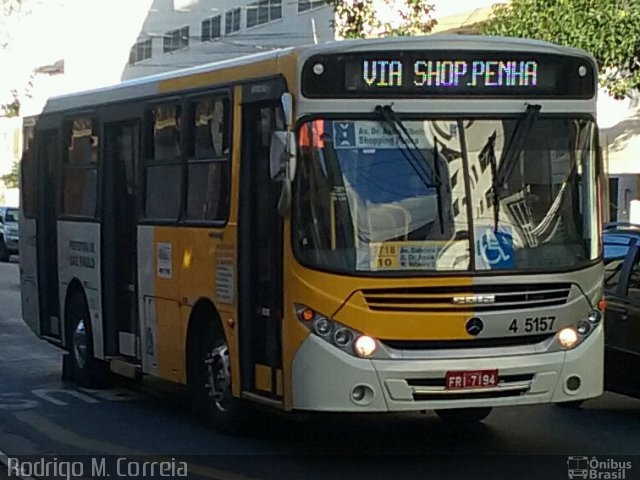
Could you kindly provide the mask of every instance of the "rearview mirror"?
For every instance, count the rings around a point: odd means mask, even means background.
[[[282,94],[281,99],[282,106],[283,108],[284,120],[288,129],[291,129],[293,121],[293,99],[291,94],[287,92]]]
[[[274,131],[271,136],[270,153],[270,177],[274,180],[281,180],[287,178],[292,182],[295,175],[296,167],[296,151],[295,138],[292,132]]]

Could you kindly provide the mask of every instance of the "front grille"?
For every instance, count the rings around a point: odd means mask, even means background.
[[[489,391],[475,392],[471,391],[451,393],[429,393],[427,394],[417,393],[412,394],[415,401],[445,400],[479,399],[515,397],[523,395],[527,389],[499,391]]]
[[[407,385],[414,387],[440,387],[444,388],[445,384],[445,377],[440,378],[421,378],[407,379]],[[511,384],[515,382],[530,382],[533,378],[534,374],[514,374],[510,375],[503,375],[499,377],[499,382],[505,384]]]
[[[553,336],[555,333],[537,335],[509,337],[489,338],[476,338],[465,340],[439,340],[435,341],[423,340],[379,340],[385,345],[393,349],[402,350],[431,350],[454,349],[481,348],[489,348],[515,346],[530,345],[536,344],[544,341]]]
[[[445,390],[445,378],[408,379],[407,383],[413,390],[412,396],[415,401],[444,400],[469,399],[479,399],[496,398],[515,397],[523,395],[528,391],[534,378],[534,374],[515,374],[513,375],[504,375],[499,377],[499,383],[497,387],[482,388],[461,390]]]
[[[366,289],[362,291],[368,308],[373,311],[396,312],[482,312],[506,310],[519,310],[563,305],[567,302],[572,285],[568,283],[545,283],[541,284],[478,285],[466,287],[426,287],[375,289]],[[493,303],[454,303],[454,298],[480,296],[493,296]]]

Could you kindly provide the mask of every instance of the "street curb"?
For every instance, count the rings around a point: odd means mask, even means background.
[[[0,462],[4,467],[8,469],[8,460],[9,456],[1,450],[0,451]],[[14,477],[23,480],[36,480],[35,478],[27,476],[23,476],[17,475]]]

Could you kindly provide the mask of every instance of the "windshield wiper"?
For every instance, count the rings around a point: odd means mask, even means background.
[[[525,112],[519,119],[511,136],[510,140],[503,153],[503,159],[499,168],[494,176],[494,183],[500,190],[507,179],[510,178],[512,172],[516,165],[516,161],[525,145],[529,133],[536,122],[542,105],[536,105],[528,104]],[[499,199],[499,192],[497,192],[498,197]]]
[[[434,147],[433,151],[435,172],[430,174],[427,168],[429,168],[428,161],[401,120],[390,105],[383,106],[379,105],[374,109],[391,127],[394,132],[400,139],[406,148],[400,150],[407,161],[427,188],[436,188],[437,211],[441,233],[444,233],[442,202],[441,201],[441,183],[439,175],[438,154],[437,144],[434,137]]]

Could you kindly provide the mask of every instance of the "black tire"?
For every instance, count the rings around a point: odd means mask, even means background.
[[[232,396],[231,389],[231,374],[228,347],[223,334],[216,334],[213,328],[209,327],[203,329],[190,346],[191,350],[189,354],[190,364],[189,386],[191,393],[194,409],[198,415],[203,416],[214,428],[225,433],[236,435],[246,432],[247,408],[243,401]]]
[[[453,424],[459,425],[474,424],[482,421],[491,413],[492,409],[491,407],[483,407],[481,408],[468,408],[454,409],[436,410],[435,412],[442,421]]]
[[[67,335],[67,343],[70,354],[71,370],[71,380],[81,386],[87,388],[108,388],[109,378],[107,365],[94,357],[94,353],[90,314],[84,295],[75,292],[68,300],[66,318],[66,324],[69,329]]]
[[[576,400],[574,401],[560,402],[555,404],[556,406],[564,408],[577,409],[581,407],[584,402],[584,400]]]
[[[8,262],[10,258],[10,254],[6,245],[4,241],[4,239],[0,239],[0,262]]]

